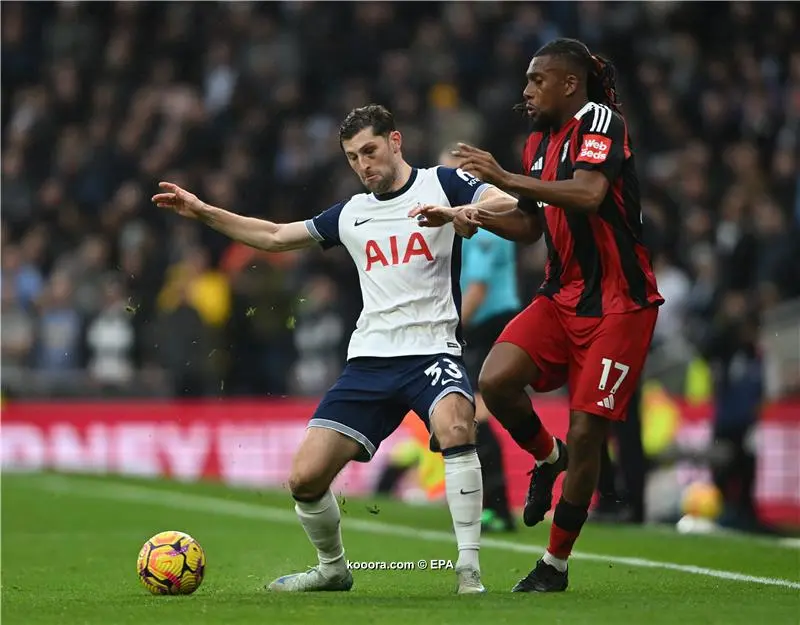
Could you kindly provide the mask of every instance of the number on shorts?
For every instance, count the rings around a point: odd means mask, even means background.
[[[603,358],[602,361],[603,369],[598,387],[599,390],[605,390],[607,385],[609,376],[612,366],[617,370],[620,371],[619,377],[610,390],[610,394],[615,394],[626,377],[630,368],[629,366],[618,362],[615,362],[607,358]]]
[[[449,382],[461,379],[463,375],[457,364],[449,358],[444,358],[436,362],[426,369],[424,373],[432,377],[431,386],[434,386],[440,382],[444,385]],[[443,370],[442,363],[447,365]],[[450,377],[443,377],[443,373]]]

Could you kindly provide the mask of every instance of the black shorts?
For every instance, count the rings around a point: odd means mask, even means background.
[[[326,393],[307,426],[333,429],[357,441],[363,448],[357,462],[369,462],[382,442],[396,430],[409,412],[413,410],[423,421],[430,432],[430,417],[437,403],[450,393],[459,393],[474,403],[473,391],[469,384],[462,358],[445,354],[433,355],[378,358],[362,357],[350,360],[335,384]]]
[[[501,334],[507,324],[517,315],[519,311],[508,311],[489,318],[477,325],[465,328],[464,333],[466,344],[463,358],[473,390],[478,393],[478,377],[484,361],[499,335]]]

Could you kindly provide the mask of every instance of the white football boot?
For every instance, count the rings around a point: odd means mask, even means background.
[[[345,568],[341,574],[331,578],[323,576],[318,567],[315,566],[304,572],[281,576],[270,583],[266,588],[271,591],[282,592],[305,592],[328,591],[349,591],[353,585],[353,578],[349,569]]]
[[[485,593],[486,590],[481,581],[481,575],[479,571],[473,568],[456,569],[457,581],[458,579],[457,594],[478,594]]]

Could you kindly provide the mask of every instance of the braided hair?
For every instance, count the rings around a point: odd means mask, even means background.
[[[606,105],[616,112],[621,113],[621,104],[618,99],[616,88],[616,70],[610,61],[598,55],[592,54],[586,45],[578,40],[566,38],[560,38],[546,44],[536,52],[535,56],[559,56],[568,58],[578,67],[586,72],[586,82],[587,96],[591,101]],[[515,105],[515,110],[524,110],[525,105]]]

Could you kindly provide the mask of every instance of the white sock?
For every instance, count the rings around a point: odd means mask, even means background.
[[[317,551],[320,571],[325,577],[338,576],[346,569],[340,524],[341,517],[338,502],[329,488],[320,500],[312,502],[295,501],[295,510],[307,535]]]
[[[568,561],[565,559],[560,559],[553,556],[550,552],[546,550],[542,558],[545,563],[555,568],[561,572],[566,572],[568,565]]]
[[[478,554],[480,545],[483,490],[481,467],[476,450],[473,449],[453,456],[444,456],[446,491],[446,497],[451,514],[459,552],[456,568],[467,567],[480,570]]]
[[[551,464],[557,461],[559,457],[559,448],[555,437],[553,437],[553,443],[554,441],[553,449],[549,455],[545,459],[536,462],[537,466],[542,464],[547,463]]]

